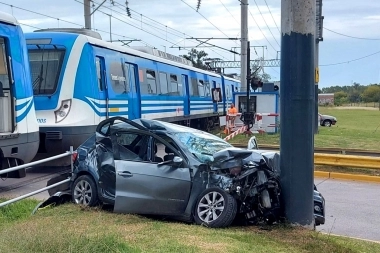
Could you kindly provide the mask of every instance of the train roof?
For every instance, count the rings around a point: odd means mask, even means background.
[[[161,57],[155,55],[150,53],[145,53],[149,51],[143,52],[143,50],[139,50],[131,48],[126,47],[102,40],[95,37],[79,33],[63,31],[54,30],[46,31],[41,30],[37,32],[33,32],[34,34],[38,33],[45,38],[50,35],[58,33],[61,34],[68,34],[73,35],[77,37],[84,37],[90,44],[117,51],[140,57],[151,60],[186,69],[209,75],[215,77],[220,77],[220,74],[213,72],[194,67],[177,61],[171,60]],[[231,78],[227,79],[239,82],[241,81],[239,80]]]
[[[3,12],[0,11],[0,22],[1,22],[14,25],[19,25],[19,24],[16,18],[13,16],[7,13]]]
[[[181,63],[174,61],[169,60],[147,53],[134,49],[129,48],[105,41],[94,38],[93,37],[85,36],[90,44],[96,45],[102,47],[112,49],[117,51],[122,52],[152,60],[164,63],[182,68],[191,70],[216,77],[221,77],[217,73],[209,71],[204,70],[194,67]],[[83,36],[85,35],[80,35]]]

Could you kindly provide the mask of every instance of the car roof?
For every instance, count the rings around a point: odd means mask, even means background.
[[[192,128],[179,125],[171,123],[158,120],[146,119],[134,119],[136,120],[132,120],[132,121],[145,128],[149,130],[159,131],[176,132],[187,132],[196,133],[194,132],[202,133],[206,133],[206,132]],[[127,123],[121,122],[123,123],[118,123],[114,124],[111,128],[114,130],[131,129],[135,129],[137,128]]]

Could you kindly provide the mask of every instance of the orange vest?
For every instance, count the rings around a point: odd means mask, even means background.
[[[234,108],[229,108],[228,113],[231,114],[237,114],[237,110],[236,107],[232,107]]]

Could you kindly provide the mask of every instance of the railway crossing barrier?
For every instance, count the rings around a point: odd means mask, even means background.
[[[51,157],[44,159],[25,164],[6,169],[2,170],[0,170],[0,175],[15,171],[32,167],[36,165],[43,164],[43,163],[55,160],[65,157],[70,156],[71,168],[71,172],[73,172],[73,163],[72,156],[74,153],[73,146],[71,146],[69,151],[65,153]],[[51,189],[68,182],[72,179],[68,178],[64,180],[54,184],[40,189],[9,200],[0,203],[0,207],[3,207],[10,204],[29,197],[50,189]]]

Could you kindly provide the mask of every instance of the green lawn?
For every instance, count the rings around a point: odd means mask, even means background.
[[[342,109],[322,107],[319,110],[320,113],[335,116],[338,121],[337,125],[330,127],[319,127],[319,134],[315,135],[315,147],[328,147],[349,148],[362,149],[379,150],[380,146],[380,110],[350,109]],[[257,134],[256,137],[258,141],[259,145],[279,145],[279,134],[262,134],[264,135]],[[240,135],[229,141],[232,143],[240,143],[246,145],[248,139],[244,135]]]
[[[154,220],[137,216],[116,214],[95,208],[91,209],[67,204],[58,207],[41,209],[34,215],[30,217],[30,213],[38,202],[31,200],[25,200],[13,205],[0,209],[0,252],[36,253],[53,252],[79,252],[83,253],[110,252],[214,252],[222,253],[227,252],[317,252],[351,253],[360,252],[380,252],[380,244],[364,241],[326,235],[320,233],[299,228],[292,228],[284,226],[273,226],[268,229],[261,229],[257,227],[234,227],[226,229],[211,229],[195,225],[190,225],[182,223]]]

